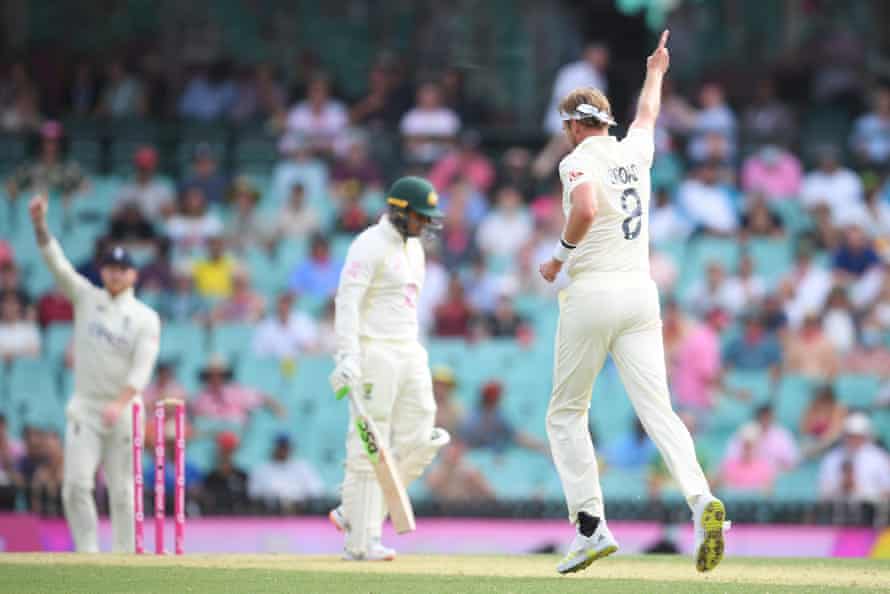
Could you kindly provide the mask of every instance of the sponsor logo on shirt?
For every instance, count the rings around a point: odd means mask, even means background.
[[[91,336],[99,341],[104,343],[112,349],[128,349],[130,345],[129,340],[125,337],[114,333],[104,327],[101,323],[93,321],[88,324],[88,331]]]
[[[584,175],[582,171],[578,170],[571,170],[568,174],[568,179],[570,183],[574,182],[579,179]]]

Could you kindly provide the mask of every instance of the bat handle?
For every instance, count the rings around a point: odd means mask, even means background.
[[[349,386],[345,386],[337,390],[335,394],[337,400],[341,400],[341,399],[349,394],[350,390]]]

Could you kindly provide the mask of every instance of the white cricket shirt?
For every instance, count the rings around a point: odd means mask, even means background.
[[[425,270],[425,254],[418,238],[404,239],[385,214],[379,222],[358,235],[350,247],[342,270],[336,298],[335,328],[338,355],[359,355],[359,338],[391,340],[416,340],[418,336],[418,297],[423,285]]]
[[[650,169],[655,151],[652,130],[632,128],[622,141],[612,136],[589,136],[560,162],[559,173],[563,188],[563,209],[567,218],[571,209],[571,192],[582,183],[591,183],[595,187],[597,212],[594,222],[568,260],[568,273],[572,277],[585,273],[616,272],[639,272],[649,276],[649,238],[648,219],[651,191]]]
[[[69,413],[86,414],[99,414],[107,403],[119,397],[125,387],[131,387],[141,393],[149,382],[159,349],[160,321],[156,312],[135,298],[131,289],[114,298],[106,291],[93,286],[89,281],[75,271],[54,238],[40,250],[63,293],[72,301],[74,308],[74,394],[69,405]]]

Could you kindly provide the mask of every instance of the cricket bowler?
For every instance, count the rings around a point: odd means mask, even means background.
[[[108,485],[114,552],[132,552],[134,548],[134,493],[131,403],[140,397],[150,378],[159,349],[160,320],[156,312],[135,298],[132,290],[138,275],[128,254],[122,247],[115,247],[103,256],[100,272],[104,288],[98,289],[76,272],[49,231],[46,221],[48,206],[46,197],[38,194],[29,204],[30,216],[43,257],[63,293],[72,301],[74,308],[74,392],[67,407],[62,496],[67,520],[77,552],[99,552],[97,512],[94,499],[94,479],[98,466],[102,463]]]
[[[723,559],[725,505],[713,496],[695,454],[692,437],[671,406],[666,374],[658,293],[649,271],[649,237],[650,171],[654,154],[653,132],[660,107],[663,78],[669,66],[666,30],[647,62],[647,70],[634,121],[622,141],[609,135],[608,129],[615,124],[608,99],[598,89],[578,88],[563,99],[560,109],[566,135],[574,148],[559,165],[566,225],[552,258],[540,267],[543,278],[551,283],[565,264],[572,282],[559,294],[559,323],[555,340],[553,384],[546,424],[554,461],[564,488],[571,522],[578,528],[567,554],[556,568],[562,574],[578,571],[617,551],[619,546],[607,527],[597,464],[587,426],[592,387],[607,354],[611,354],[638,418],[653,440],[691,508],[694,518],[696,567],[700,571],[710,571]]]
[[[425,274],[425,256],[420,236],[436,227],[441,216],[436,191],[426,179],[404,176],[394,183],[387,194],[388,209],[378,222],[357,236],[350,247],[342,270],[335,302],[336,367],[329,379],[335,393],[346,387],[360,395],[366,413],[372,418],[397,461],[398,473],[406,487],[420,476],[450,438],[445,430],[433,427],[436,409],[426,349],[420,344],[417,305]],[[346,441],[347,454],[341,506],[330,513],[330,520],[345,533],[344,560],[393,560],[396,552],[381,543],[381,533],[385,512],[382,492],[355,426],[353,409]]]

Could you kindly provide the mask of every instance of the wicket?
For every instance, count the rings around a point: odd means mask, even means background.
[[[184,553],[185,511],[185,402],[174,399],[167,399],[156,402],[154,411],[155,457],[154,513],[155,525],[155,554],[164,554],[165,486],[165,415],[166,405],[175,406],[175,450],[174,454],[175,474],[174,507],[175,545],[175,554],[180,555]],[[141,418],[141,403],[136,401],[132,408],[134,492],[135,550],[138,555],[144,553],[144,493],[142,456],[144,444],[143,425]]]

